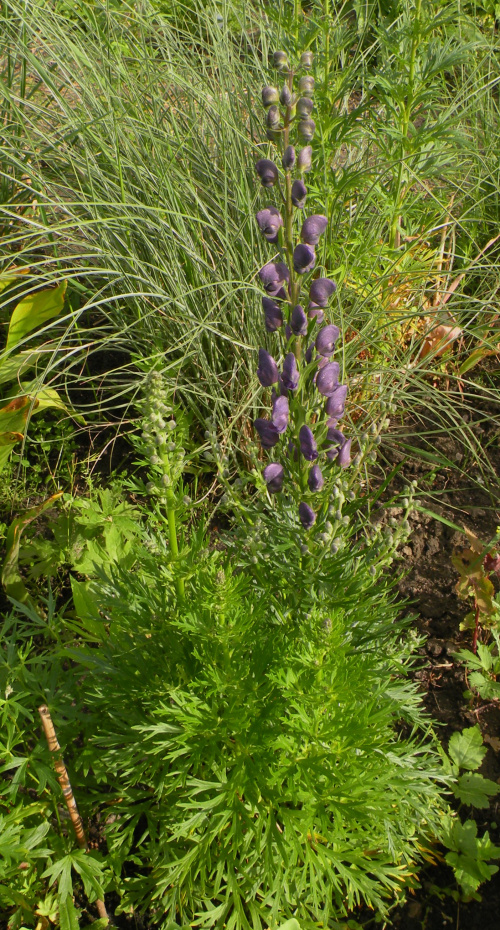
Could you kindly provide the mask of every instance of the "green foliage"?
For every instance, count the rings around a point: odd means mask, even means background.
[[[482,838],[477,838],[477,824],[470,819],[462,823],[455,821],[448,823],[445,838],[445,845],[451,850],[446,855],[446,862],[453,868],[457,881],[466,895],[474,896],[479,886],[498,872],[498,866],[489,864],[490,859],[500,859],[500,847],[495,846],[491,841],[487,831]]]
[[[466,649],[459,650],[454,656],[472,671],[468,673],[468,683],[471,690],[465,693],[468,698],[474,695],[470,692],[475,692],[483,699],[488,701],[500,699],[500,681],[496,681],[498,675],[500,678],[500,633],[497,628],[492,630],[493,641],[489,644],[477,643],[477,655]],[[496,625],[498,626],[498,619]]]

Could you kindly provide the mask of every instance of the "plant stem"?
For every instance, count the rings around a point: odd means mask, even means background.
[[[475,626],[473,638],[472,649],[475,656],[477,653],[477,645],[479,629],[480,611],[477,599],[475,596]]]
[[[392,249],[399,244],[399,232],[400,212],[405,191],[402,185],[408,131],[412,109],[413,91],[417,48],[419,41],[419,32],[421,5],[422,0],[416,0],[414,23],[414,30],[411,43],[408,77],[408,93],[402,106],[401,139],[401,146],[396,187],[394,201],[394,206],[389,238],[389,245]]]
[[[170,479],[170,483],[166,490],[166,506],[170,548],[174,559],[177,560],[179,555],[178,540],[177,540],[175,511],[176,499],[171,483],[171,479],[170,466],[167,453],[162,453],[162,462],[165,475]],[[175,585],[179,599],[183,604],[185,600],[185,592],[184,579],[178,576],[176,571]]]

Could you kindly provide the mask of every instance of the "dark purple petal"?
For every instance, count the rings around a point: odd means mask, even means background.
[[[301,237],[302,241],[310,245],[314,246],[318,244],[320,237],[326,230],[328,223],[327,218],[323,215],[312,215],[303,222],[301,233]]]
[[[312,492],[316,492],[322,489],[324,485],[324,479],[320,467],[317,465],[313,465],[309,471],[308,480],[308,486]]]
[[[265,316],[265,327],[268,332],[273,332],[280,328],[283,323],[283,316],[281,308],[271,298],[263,297],[262,300],[262,304]]]
[[[305,361],[308,366],[311,363],[313,354],[314,344],[311,344],[306,350],[304,354]]]
[[[348,389],[347,385],[338,384],[334,391],[328,398],[325,405],[325,410],[328,416],[338,419],[343,415],[344,411],[346,398]]]
[[[269,159],[260,159],[256,164],[256,170],[261,180],[262,185],[265,187],[270,187],[274,185],[278,179],[278,170],[276,165]]]
[[[309,97],[303,96],[298,101],[296,107],[297,116],[301,119],[305,119],[309,118],[313,109],[314,105],[313,101]]]
[[[303,181],[298,179],[293,182],[292,186],[291,195],[292,202],[294,206],[301,209],[305,206],[307,193],[307,189]]]
[[[288,353],[285,358],[283,366],[283,370],[281,378],[281,383],[285,390],[295,391],[297,388],[299,380],[299,374],[295,355],[292,353]]]
[[[335,282],[327,278],[318,278],[311,283],[309,294],[310,300],[320,307],[326,307],[329,299],[336,289],[336,285]]]
[[[299,121],[298,126],[298,130],[300,135],[305,142],[310,142],[314,136],[316,126],[315,121],[310,118],[306,118]]]
[[[279,102],[279,94],[278,90],[274,87],[270,86],[265,86],[262,90],[262,102],[264,107],[267,108],[270,106]]]
[[[301,172],[306,172],[311,169],[312,161],[312,148],[309,144],[300,150],[297,160],[297,165]]]
[[[342,468],[346,468],[350,463],[351,459],[350,454],[352,439],[348,439],[343,445],[340,450],[338,456],[337,462]]]
[[[310,302],[308,306],[308,316],[310,320],[315,320],[320,325],[323,321],[324,317],[324,313],[322,309],[312,302]]]
[[[316,515],[314,511],[310,506],[303,502],[300,502],[298,510],[299,514],[299,518],[302,525],[306,530],[310,529],[314,524],[316,520]]]
[[[275,130],[279,129],[280,123],[280,111],[278,106],[273,105],[268,108],[266,119],[266,124],[269,130]],[[266,186],[271,186],[269,185],[263,185]]]
[[[345,437],[341,431],[334,428],[328,428],[327,433],[327,441],[337,446],[341,447],[346,441]]]
[[[282,159],[282,164],[284,169],[287,170],[293,168],[295,164],[296,159],[296,155],[295,150],[293,146],[289,145],[285,150]]]
[[[304,244],[298,244],[294,250],[293,255],[293,263],[295,271],[299,274],[303,274],[311,271],[314,267],[316,259],[314,250],[311,246]]]
[[[275,397],[273,403],[272,422],[279,434],[284,432],[288,426],[289,414],[289,404],[287,396],[280,396]]]
[[[274,425],[269,421],[262,418],[259,418],[254,421],[254,427],[260,438],[263,449],[269,449],[276,445],[279,440],[279,434]]]
[[[278,241],[278,230],[283,225],[283,221],[279,211],[274,207],[270,206],[260,211],[256,214],[256,219],[260,230],[268,241],[274,243]]]
[[[303,336],[307,335],[307,326],[308,324],[307,317],[303,308],[301,305],[297,305],[293,308],[290,320],[290,326],[293,333],[297,336]]]
[[[318,334],[315,343],[316,349],[320,355],[327,357],[332,355],[334,351],[336,342],[340,333],[339,328],[333,324],[331,324],[322,328]]]
[[[257,371],[257,375],[262,386],[267,387],[279,381],[279,372],[275,360],[265,349],[259,348],[259,365]]]
[[[280,102],[282,106],[287,107],[291,105],[292,101],[292,93],[286,83],[281,90],[280,98]]]
[[[272,262],[265,265],[259,272],[259,276],[266,291],[272,296],[278,296],[284,284],[289,282],[289,271],[287,266],[283,262],[274,263]]]
[[[283,466],[278,463],[270,463],[263,469],[263,476],[269,492],[272,493],[277,493],[282,490],[284,471]]]
[[[325,396],[328,397],[332,395],[337,387],[339,374],[339,364],[336,362],[329,362],[322,369],[318,371],[316,379],[316,385],[320,393]]]
[[[307,461],[314,461],[318,456],[317,446],[311,429],[307,426],[303,425],[299,432],[300,449],[302,454]]]

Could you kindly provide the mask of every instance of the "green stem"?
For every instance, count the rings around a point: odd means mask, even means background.
[[[324,87],[325,96],[328,90],[329,73],[330,69],[330,46],[329,33],[330,29],[329,14],[329,0],[325,0],[324,5],[324,11],[323,15],[326,26],[325,43],[325,50]]]
[[[422,0],[416,0],[414,23],[414,33],[412,37],[408,76],[408,95],[403,104],[403,114],[401,126],[402,130],[401,148],[394,202],[394,207],[390,230],[389,243],[390,248],[394,248],[396,243],[400,211],[404,194],[402,187],[403,172],[406,149],[406,143],[412,108],[414,78],[415,74],[416,54],[419,42],[419,31],[421,7]]]
[[[171,550],[174,560],[178,560],[179,552],[176,529],[176,522],[175,511],[176,499],[171,483],[166,490],[166,503],[169,540]],[[178,597],[181,602],[185,602],[185,592],[184,579],[177,576],[175,581]],[[163,453],[162,458],[164,473],[171,480],[170,466],[167,454]]]

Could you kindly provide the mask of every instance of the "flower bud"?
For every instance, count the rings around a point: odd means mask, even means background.
[[[259,272],[259,276],[266,292],[272,296],[278,296],[285,283],[288,283],[290,279],[290,274],[287,266],[283,262],[274,263],[272,262],[265,265]]]
[[[292,98],[292,93],[289,88],[287,84],[285,84],[282,89],[280,95],[280,102],[283,106],[288,107],[291,105],[293,97]]]
[[[322,324],[324,317],[324,313],[322,309],[318,307],[314,302],[309,302],[308,307],[308,316],[310,320],[315,320],[317,324]]]
[[[257,212],[256,219],[260,230],[268,241],[275,244],[278,240],[278,232],[280,227],[283,226],[283,221],[280,212],[275,207],[271,206]]]
[[[288,58],[286,52],[280,50],[274,52],[273,57],[273,62],[274,66],[277,70],[281,72],[289,70],[289,65]]]
[[[294,353],[288,353],[284,360],[283,369],[281,377],[281,384],[284,389],[294,391],[297,389],[299,380],[299,374],[296,359]]]
[[[294,167],[296,159],[296,155],[295,150],[293,146],[289,145],[285,150],[282,159],[282,164],[284,169],[288,170]]]
[[[316,385],[319,392],[324,396],[328,397],[333,394],[338,384],[339,370],[339,364],[336,362],[329,362],[322,369],[318,371],[316,379]]]
[[[350,454],[352,439],[348,439],[341,448],[337,459],[338,463],[342,468],[346,468],[350,463],[351,459]]]
[[[278,106],[273,105],[267,110],[266,122],[267,128],[274,131],[278,130],[280,125],[280,112]]]
[[[284,432],[288,426],[289,412],[289,404],[287,396],[276,396],[273,402],[272,422],[279,434]]]
[[[312,147],[309,145],[301,149],[298,156],[297,163],[298,167],[301,172],[307,172],[311,169],[312,163]]]
[[[316,515],[312,508],[304,502],[301,502],[298,509],[300,521],[305,530],[309,530],[314,524],[316,520]]]
[[[307,193],[307,188],[302,180],[295,180],[292,186],[291,197],[293,205],[298,208],[302,209],[305,205]]]
[[[302,68],[307,69],[311,68],[313,63],[314,57],[313,53],[310,51],[306,51],[301,54],[300,60],[300,64]]]
[[[308,97],[300,97],[297,102],[296,109],[297,116],[301,119],[308,119],[310,116],[314,107],[313,101]]]
[[[261,347],[259,350],[259,366],[257,370],[257,375],[262,386],[267,387],[279,381],[279,372],[275,361],[269,353]]]
[[[299,90],[302,94],[311,95],[314,91],[315,83],[314,78],[310,75],[304,75],[299,79],[298,86]]]
[[[293,260],[294,270],[299,274],[304,274],[310,271],[314,268],[316,259],[314,249],[310,246],[306,244],[298,244],[293,253]]]
[[[256,171],[261,180],[262,185],[265,187],[270,187],[274,185],[278,179],[278,170],[274,162],[268,159],[260,159],[256,164]]]
[[[309,489],[313,492],[318,492],[323,488],[324,484],[324,479],[320,468],[317,464],[312,466],[309,472],[308,479],[308,483]]]
[[[271,298],[263,297],[262,300],[262,304],[265,316],[265,327],[268,332],[273,332],[279,329],[283,323],[283,316],[281,308]]]
[[[259,418],[254,421],[254,427],[260,438],[263,449],[269,449],[276,445],[279,440],[279,434],[274,425],[268,421],[262,418]]]
[[[278,463],[270,463],[263,469],[263,476],[269,492],[272,493],[278,493],[282,490],[284,471],[283,466]]]
[[[336,288],[335,282],[327,278],[318,278],[311,283],[309,292],[310,300],[320,307],[326,307],[330,296],[335,292]]]
[[[173,419],[172,419],[168,422],[167,426],[168,430],[172,431],[175,430],[175,429],[177,425],[175,420]]]
[[[345,402],[348,388],[347,385],[338,384],[331,395],[327,399],[325,406],[325,410],[328,416],[328,417],[339,418],[343,415],[345,407]]]
[[[307,335],[307,317],[302,306],[297,304],[293,309],[290,319],[290,326],[293,333],[297,336],[303,336]]]
[[[305,142],[309,142],[313,139],[315,132],[316,125],[313,119],[307,118],[299,121],[298,128],[299,133],[302,138]]]
[[[303,425],[299,432],[299,436],[300,450],[304,458],[308,461],[314,461],[318,456],[317,445],[310,427]]]
[[[265,86],[262,90],[262,101],[263,105],[266,109],[272,105],[278,104],[279,100],[279,94],[278,90],[274,87],[270,86]]]
[[[317,351],[321,356],[328,357],[332,355],[334,351],[336,342],[340,333],[339,328],[333,324],[329,324],[321,329],[316,338],[315,346]]]
[[[326,230],[328,223],[326,216],[314,214],[308,217],[303,223],[301,231],[301,238],[303,242],[313,246],[317,245],[321,236]]]

